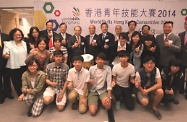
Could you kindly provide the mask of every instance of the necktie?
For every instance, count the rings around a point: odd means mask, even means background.
[[[184,41],[184,45],[186,45],[187,43],[187,34]]]
[[[80,48],[80,43],[81,41],[79,36],[77,36],[77,41]]]
[[[2,47],[2,43],[1,36],[0,37],[0,47]]]
[[[105,34],[103,32],[102,39],[103,41],[105,38]]]
[[[90,36],[90,46],[93,40],[93,36]]]
[[[165,41],[168,41],[168,34],[165,34]]]
[[[49,48],[51,48],[53,47],[53,37],[54,36],[50,37],[49,44],[48,42]],[[52,31],[48,32],[52,34]]]

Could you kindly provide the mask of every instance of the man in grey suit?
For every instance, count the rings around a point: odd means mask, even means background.
[[[172,33],[173,26],[173,22],[171,21],[166,21],[163,26],[163,29],[164,33],[157,36],[156,39],[156,43],[160,50],[160,57],[159,55],[160,62],[159,60],[160,65],[159,69],[162,70],[162,68],[167,66],[168,65],[170,60],[173,59],[177,58],[175,57],[176,53],[181,51],[181,42],[180,37]]]

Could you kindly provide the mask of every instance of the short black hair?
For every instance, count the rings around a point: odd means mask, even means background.
[[[142,31],[144,27],[148,27],[148,30],[150,30],[150,26],[148,25],[143,25],[142,27]]]
[[[97,58],[99,58],[103,60],[106,60],[106,55],[104,53],[100,52],[97,56]]]
[[[129,38],[127,34],[123,32],[121,33],[120,33],[119,37],[122,37],[122,39],[129,40]]]
[[[155,40],[154,36],[150,35],[147,35],[143,37],[142,40],[143,42],[148,41],[156,42],[155,41]]]
[[[9,36],[10,40],[14,40],[14,36],[13,38],[14,34],[15,33],[18,31],[20,32],[22,36],[21,41],[24,37],[24,35],[21,29],[17,28],[15,28],[11,30],[9,34]]]
[[[118,51],[118,56],[121,57],[130,57],[130,56],[129,52],[125,50],[120,50],[122,51]]]
[[[38,46],[40,43],[40,42],[44,41],[46,45],[46,50],[48,45],[47,43],[47,39],[44,37],[40,37],[37,43],[37,48]]]
[[[59,40],[61,43],[61,39],[60,36],[56,35],[55,35],[53,43]]]
[[[133,20],[132,20],[128,22],[128,26],[131,24],[129,23],[133,23],[131,22],[135,23],[135,26],[137,26],[137,22]]]
[[[76,27],[79,27],[81,31],[82,31],[82,30],[81,26],[75,26],[74,29],[74,31]]]
[[[52,23],[53,26],[53,21],[49,20],[46,22],[46,26],[48,23]]]
[[[144,57],[142,61],[143,64],[148,62],[151,61],[155,63],[156,63],[156,59],[152,56],[150,55],[148,55]]]
[[[66,25],[66,29],[67,28],[67,24],[63,22],[58,26],[60,27],[62,25]]]
[[[63,55],[63,51],[59,50],[56,50],[53,52],[53,56],[60,55],[64,56]]]
[[[80,55],[76,56],[74,56],[72,60],[72,62],[76,61],[80,61],[84,62],[84,60],[82,56]]]
[[[166,21],[165,20],[164,25],[169,24],[171,24],[173,28],[173,24],[174,24],[173,21]]]
[[[169,67],[173,66],[180,67],[178,68],[182,69],[182,61],[180,60],[172,59],[171,61],[170,59],[169,66]]]
[[[108,24],[105,22],[104,21],[101,25],[102,28],[103,25],[107,25],[108,28]]]
[[[40,69],[40,64],[37,58],[33,57],[30,59],[29,60],[26,64],[28,66],[34,65],[33,64],[34,62],[38,65],[38,69]]]

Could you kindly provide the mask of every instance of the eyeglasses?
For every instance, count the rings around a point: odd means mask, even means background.
[[[14,37],[21,37],[21,34],[15,34]]]
[[[39,65],[30,65],[27,67],[34,67],[34,68],[38,66]]]
[[[152,62],[147,62],[144,64],[149,65],[154,65],[156,63]]]

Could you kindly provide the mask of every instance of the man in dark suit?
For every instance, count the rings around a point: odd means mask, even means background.
[[[72,60],[73,56],[81,55],[84,54],[85,44],[85,39],[82,35],[81,37],[82,28],[80,26],[76,26],[74,29],[74,35],[69,38],[68,41],[68,48],[71,52],[70,56],[69,54],[70,58],[70,62],[72,63]]]
[[[182,62],[184,67],[183,72],[183,73],[185,77],[184,77],[180,87],[181,89],[181,93],[185,92],[184,91],[184,81],[187,80],[186,78],[187,78],[185,71],[185,70],[187,67],[187,18],[186,16],[186,20],[184,24],[185,31],[181,33],[179,33],[180,39],[181,37],[181,51],[178,56],[178,57]],[[185,97],[187,101],[187,82],[186,84],[186,92]]]
[[[102,33],[100,34],[99,35],[99,41],[98,46],[100,47],[101,51],[102,52],[107,56],[106,63],[107,64],[109,65],[111,62],[110,63],[111,52],[111,48],[114,42],[115,38],[113,34],[109,32],[108,31],[108,24],[104,22],[104,23],[101,24],[101,29]]]
[[[156,43],[160,50],[160,57],[159,55],[160,62],[159,60],[161,67],[158,69],[162,70],[163,68],[168,66],[169,62],[171,59],[175,59],[176,57],[175,58],[176,53],[181,51],[181,42],[180,37],[172,33],[173,26],[173,22],[171,21],[166,21],[163,26],[163,29],[164,33],[157,36],[156,39]]]
[[[99,35],[95,34],[96,28],[94,25],[90,25],[89,28],[89,32],[90,34],[85,37],[86,41],[85,42],[86,54],[90,54],[94,56],[94,60],[95,60],[97,55],[99,51],[98,42],[99,44],[98,36]]]
[[[49,20],[49,21],[46,22],[46,30],[44,30],[40,31],[40,34],[41,36],[46,38],[47,42],[47,44],[48,44],[46,48],[48,49],[52,47],[53,45],[53,41],[56,34],[56,33],[52,31],[53,27],[53,22]]]
[[[6,66],[7,60],[2,57],[4,45],[4,41],[8,41],[9,39],[7,34],[1,33],[1,24],[0,26],[0,104],[4,103],[5,97],[9,97],[7,98],[11,99],[15,98],[11,95],[12,89],[11,91],[10,79],[9,74],[6,69]]]
[[[125,33],[128,35],[129,39],[127,43],[129,44],[131,40],[132,35],[136,28],[137,24],[137,22],[133,20],[132,20],[128,22],[128,25],[129,31]]]
[[[62,45],[63,46],[67,48],[68,56],[68,60],[67,63],[69,67],[70,65],[70,59],[69,55],[71,54],[70,50],[68,48],[68,42],[67,42],[70,36],[71,38],[71,35],[66,32],[67,28],[67,24],[65,23],[61,23],[59,27],[60,29],[60,33],[56,35],[59,37],[60,37],[60,38]]]

